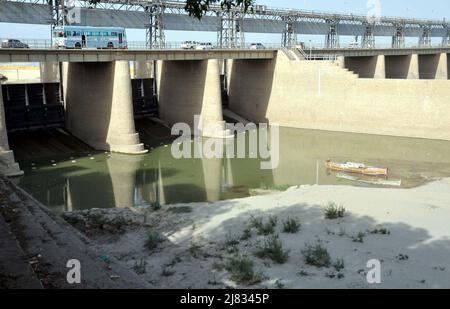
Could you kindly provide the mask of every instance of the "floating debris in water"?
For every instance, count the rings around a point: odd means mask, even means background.
[[[52,166],[56,166],[58,164],[54,163],[53,162]]]
[[[90,157],[90,160],[94,160],[94,157]]]
[[[76,160],[73,160],[70,162],[75,163],[76,163]]]

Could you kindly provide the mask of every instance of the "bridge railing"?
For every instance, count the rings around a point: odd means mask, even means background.
[[[30,48],[37,49],[49,49],[53,48],[51,39],[34,39],[24,38],[19,40],[23,43],[27,44]],[[317,50],[324,49],[329,49],[324,44],[312,43],[310,44],[302,42],[296,46],[303,49],[304,53],[308,55],[313,53],[317,54]],[[404,49],[427,48],[433,48],[450,47],[450,43],[449,45],[438,44],[438,43],[426,46],[418,46],[418,44],[410,43],[405,45]],[[146,41],[128,41],[128,49],[142,50],[147,49]],[[165,44],[165,49],[180,49],[183,42],[175,41],[170,41]],[[267,49],[280,49],[285,48],[279,43],[261,43]],[[375,45],[372,49],[388,49],[392,48],[391,44],[381,43]],[[341,50],[364,49],[361,47],[350,47],[347,45],[343,44],[339,47],[331,48],[334,49]],[[247,43],[243,49],[249,49],[252,43]],[[0,38],[0,41],[6,40],[8,38]],[[214,48],[217,48],[214,43]],[[233,49],[239,49],[238,47]]]

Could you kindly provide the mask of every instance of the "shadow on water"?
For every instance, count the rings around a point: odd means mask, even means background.
[[[275,170],[264,170],[260,168],[261,159],[227,159],[175,159],[171,153],[171,141],[170,130],[159,125],[152,124],[158,131],[159,139],[145,134],[146,120],[141,120],[138,126],[141,138],[147,145],[154,145],[148,155],[132,156],[110,153],[81,151],[72,155],[60,155],[37,160],[22,159],[20,163],[26,174],[19,181],[19,185],[29,192],[44,204],[58,212],[76,209],[122,207],[148,207],[154,205],[197,202],[211,202],[249,196],[261,189],[268,190],[282,190],[295,185],[341,185],[368,186],[368,184],[337,178],[335,173],[327,171],[324,165],[325,160],[355,161],[390,169],[390,180],[402,179],[402,188],[416,187],[436,178],[450,177],[450,157],[446,154],[450,153],[450,142],[344,133],[280,128],[280,164]],[[247,135],[247,150],[249,144]]]

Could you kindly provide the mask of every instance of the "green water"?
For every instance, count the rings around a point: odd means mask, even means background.
[[[338,178],[338,174],[326,170],[324,163],[326,159],[361,162],[380,167],[388,167],[390,171],[389,180],[402,180],[401,188],[415,187],[441,177],[450,177],[450,142],[416,139],[281,128],[280,133],[280,162],[278,168],[271,170],[260,170],[260,159],[176,159],[171,156],[171,144],[158,146],[145,155],[135,156],[101,152],[91,153],[76,153],[70,156],[48,158],[37,160],[20,162],[22,168],[25,172],[25,176],[17,180],[19,185],[44,204],[56,212],[94,208],[127,207],[145,207],[177,203],[208,202],[249,196],[259,189],[282,190],[295,185],[340,185],[373,186],[369,183]],[[365,177],[369,182],[375,178]]]

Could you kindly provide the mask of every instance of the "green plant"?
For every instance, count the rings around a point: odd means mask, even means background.
[[[279,239],[278,235],[273,235],[267,239],[262,247],[258,249],[258,251],[254,254],[258,257],[263,259],[268,258],[278,264],[284,264],[288,260],[289,256],[289,251],[283,250],[282,242]]]
[[[275,216],[269,216],[268,222],[264,223],[264,221],[262,217],[252,217],[249,222],[249,228],[254,228],[257,230],[257,234],[261,236],[265,236],[270,235],[275,233],[275,228],[279,219]]]
[[[229,233],[226,236],[226,237],[224,245],[224,249],[229,253],[236,253],[238,250],[239,252],[238,244],[239,246],[240,242],[238,238],[231,234],[231,232],[227,232]]]
[[[299,273],[298,271],[298,275],[302,277],[306,277],[311,275],[307,272],[308,271],[302,269]]]
[[[150,251],[154,251],[158,246],[158,245],[161,241],[160,237],[158,234],[158,233],[151,231],[150,233],[149,231],[148,237],[145,243],[145,247]]]
[[[341,218],[345,216],[346,209],[344,207],[333,202],[329,202],[325,209],[325,218],[331,220]]]
[[[264,276],[262,273],[254,271],[254,265],[253,261],[246,257],[237,256],[239,257],[234,257],[229,260],[226,266],[226,270],[230,272],[231,276],[231,280],[232,280],[239,284],[250,285],[254,285],[259,283],[264,280]]]
[[[252,233],[251,228],[247,228],[245,229],[244,229],[243,233],[240,239],[243,241],[251,239],[252,235]]]
[[[178,256],[175,256],[172,260],[172,261],[167,264],[168,267],[172,267],[176,265],[177,264],[182,262],[182,258]]]
[[[345,268],[345,263],[343,259],[337,259],[333,264],[333,268],[334,266],[335,270],[339,272]]]
[[[146,267],[147,263],[145,259],[146,258],[142,258],[138,261],[140,262],[136,261],[135,262],[135,266],[134,264],[133,269],[136,273],[137,274],[141,275],[146,273]]]
[[[306,244],[304,249],[301,252],[307,264],[318,267],[329,267],[331,263],[331,259],[329,254],[326,248],[321,245],[320,243],[317,243],[313,245],[310,244]]]
[[[162,272],[161,275],[165,277],[170,277],[174,275],[175,273],[176,272],[172,270],[171,271],[169,267],[164,267]]]
[[[360,232],[355,236],[353,238],[353,242],[360,243],[364,243],[364,239],[366,235],[365,233],[361,232]]]
[[[387,229],[387,228],[379,227],[381,228],[376,228],[368,233],[372,234],[385,235],[389,235],[391,234],[390,230]]]
[[[283,289],[285,288],[285,284],[279,279],[277,281],[276,279],[275,285],[277,289]]]
[[[287,220],[283,222],[283,231],[286,233],[290,233],[294,234],[299,232],[301,225],[298,219],[296,218],[287,218]]]
[[[268,224],[272,226],[272,227],[276,227],[278,223],[278,217],[276,216],[270,215],[268,219]]]
[[[202,251],[202,247],[194,242],[191,242],[191,244],[189,248],[189,252],[192,257],[197,258],[199,257]]]

